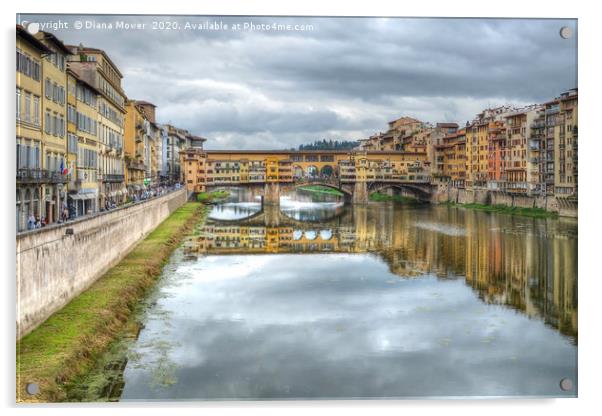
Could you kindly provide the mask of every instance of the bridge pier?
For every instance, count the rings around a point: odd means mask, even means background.
[[[263,204],[267,205],[271,205],[278,206],[280,203],[280,186],[278,182],[266,182],[264,186]]]
[[[354,189],[352,201],[353,204],[367,204],[369,200],[369,197],[367,183],[362,181],[359,181],[354,183]]]

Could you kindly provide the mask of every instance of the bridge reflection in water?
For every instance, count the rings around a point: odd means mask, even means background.
[[[365,206],[322,205],[322,210],[310,209],[312,215],[303,215],[303,207],[285,204],[281,206],[241,205],[232,204],[215,208],[207,224],[185,243],[184,250],[189,259],[200,255],[312,253],[372,253],[382,258],[387,264],[390,271],[401,278],[418,278],[432,273],[441,279],[463,279],[485,303],[505,305],[531,317],[541,319],[577,343],[577,248],[576,227],[572,220],[539,220],[467,210],[451,207],[427,207],[413,208],[390,204],[376,204]],[[229,212],[220,218],[219,212]]]

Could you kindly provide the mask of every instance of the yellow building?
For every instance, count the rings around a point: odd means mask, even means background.
[[[135,104],[144,117],[148,122],[146,134],[147,134],[147,139],[145,145],[148,149],[145,155],[145,162],[146,170],[145,177],[150,185],[158,184],[160,181],[160,173],[162,166],[161,166],[163,159],[163,148],[161,127],[156,123],[156,106],[152,103],[142,100],[136,100]]]
[[[28,230],[28,220],[31,216],[39,218],[42,214],[41,198],[43,194],[43,186],[51,179],[42,166],[42,123],[41,119],[42,73],[41,62],[44,56],[52,51],[18,24],[16,30],[16,177],[16,232]]]
[[[126,166],[126,185],[128,189],[128,196],[140,195],[143,190],[147,167],[145,156],[147,153],[148,139],[147,130],[148,120],[146,120],[144,113],[134,100],[127,100],[125,108],[126,110],[124,128],[124,150]]]
[[[47,224],[59,221],[63,212],[67,207],[67,201],[65,185],[68,181],[68,172],[66,160],[67,148],[66,116],[67,108],[67,76],[66,72],[67,66],[67,60],[71,51],[58,39],[52,33],[38,32],[35,37],[52,51],[42,59],[42,149],[43,167],[52,175],[52,181],[43,185],[43,214]]]
[[[467,165],[466,174],[466,188],[485,188],[487,184],[488,174],[488,163],[489,133],[490,121],[477,121],[466,128],[466,161]]]
[[[97,105],[100,92],[81,78],[69,68],[67,74],[67,150],[68,166],[71,173],[71,180],[68,186],[69,194],[69,209],[72,216],[79,216],[99,211],[98,154],[99,150],[98,137],[98,127],[97,123],[98,115]]]
[[[122,75],[116,65],[103,50],[80,45],[70,47],[73,53],[69,61],[69,67],[83,80],[100,92],[97,101],[98,110],[97,121],[99,148],[98,158],[99,202],[102,209],[114,204],[118,205],[126,202],[127,192],[125,185],[125,168],[123,148],[124,121],[126,96],[121,86]]]

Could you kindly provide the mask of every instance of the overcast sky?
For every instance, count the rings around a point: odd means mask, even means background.
[[[423,121],[464,123],[484,108],[504,104],[520,105],[544,102],[577,85],[576,36],[566,41],[559,36],[560,27],[569,25],[576,34],[576,22],[572,20],[498,20],[450,19],[233,17],[66,16],[22,15],[20,19],[31,22],[67,22],[69,28],[45,29],[69,44],[79,44],[104,49],[124,75],[123,86],[128,98],[152,101],[157,107],[158,122],[171,123],[208,138],[207,148],[287,148],[318,139],[359,139],[386,129],[386,122],[403,115],[415,117]],[[118,21],[147,24],[144,30],[106,29],[75,29],[76,21],[114,24]],[[310,25],[309,30],[245,30],[244,23]],[[229,26],[220,30],[185,29],[186,22],[193,24],[220,22]],[[153,22],[177,22],[179,30],[153,30]],[[243,30],[232,30],[234,24],[240,24]]]

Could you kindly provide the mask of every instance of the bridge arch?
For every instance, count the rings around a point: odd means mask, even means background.
[[[319,169],[314,165],[308,165],[306,169],[306,176],[310,178],[317,178],[319,175]]]
[[[320,170],[320,176],[323,177],[329,178],[333,176],[335,172],[333,166],[326,164],[328,165],[324,165]]]
[[[368,193],[370,194],[381,191],[387,189],[395,189],[399,190],[403,193],[410,194],[405,196],[410,196],[415,198],[420,201],[426,201],[430,200],[431,196],[430,188],[415,184],[389,183],[381,183],[375,182],[368,185]]]
[[[296,183],[293,185],[293,189],[296,189],[300,187],[307,186],[321,186],[332,189],[342,192],[346,196],[352,196],[352,191],[343,187],[339,186],[335,181],[330,182],[328,181],[323,181],[316,179],[317,180]]]

